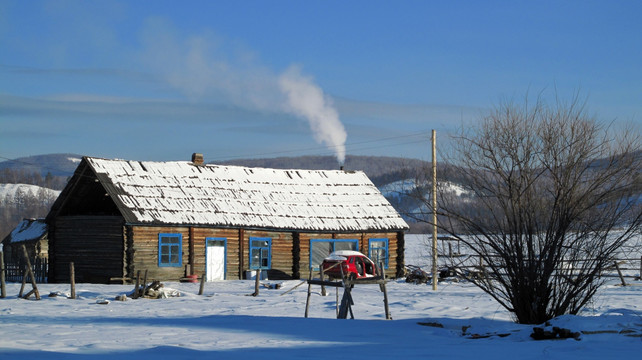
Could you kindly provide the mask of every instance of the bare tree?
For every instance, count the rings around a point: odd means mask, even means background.
[[[539,324],[562,314],[576,314],[590,301],[603,281],[602,275],[613,263],[614,255],[626,242],[640,231],[642,215],[636,182],[640,168],[640,139],[635,131],[614,131],[613,126],[603,125],[587,115],[583,104],[576,96],[569,102],[556,101],[552,106],[539,99],[533,104],[501,103],[476,125],[461,132],[455,139],[454,157],[466,188],[471,196],[465,203],[452,196],[439,195],[438,212],[443,220],[440,227],[466,244],[483,260],[487,274],[471,280],[515,315],[519,323]],[[423,200],[430,212],[428,198]]]

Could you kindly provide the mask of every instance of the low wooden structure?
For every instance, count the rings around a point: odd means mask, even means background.
[[[309,308],[311,296],[311,285],[315,285],[334,287],[337,289],[336,295],[337,309],[336,313],[337,319],[347,319],[348,313],[350,314],[351,319],[354,319],[354,315],[352,310],[352,306],[355,305],[351,294],[355,285],[378,284],[383,294],[384,311],[386,320],[391,320],[392,318],[389,309],[388,295],[386,285],[386,280],[384,276],[369,278],[361,279],[352,279],[344,278],[339,281],[332,281],[312,279],[308,279],[308,290],[304,317],[308,317]],[[340,304],[339,303],[338,288],[343,288],[343,293]]]
[[[362,171],[286,170],[203,164],[200,154],[194,154],[191,162],[146,162],[83,157],[75,173],[52,207],[46,219],[49,230],[49,279],[53,282],[66,282],[69,278],[69,263],[74,262],[77,282],[133,281],[138,270],[148,271],[150,279],[173,281],[197,274],[205,274],[207,281],[252,278],[259,269],[271,279],[286,279],[306,277],[332,251],[342,249],[357,250],[384,262],[388,276],[401,276],[404,269],[404,231],[409,227]]]
[[[3,248],[3,259],[6,269],[6,279],[9,281],[21,281],[26,264],[23,247],[26,249],[32,272],[38,282],[45,282],[47,278],[48,254],[48,230],[44,219],[37,219],[32,218],[25,219],[18,224],[11,233],[4,238],[2,242]]]

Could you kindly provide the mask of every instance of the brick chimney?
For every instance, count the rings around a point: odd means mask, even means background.
[[[195,165],[203,165],[203,154],[199,153],[193,153],[192,156],[192,163]]]

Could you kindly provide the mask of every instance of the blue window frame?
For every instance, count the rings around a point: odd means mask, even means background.
[[[250,245],[249,250],[249,259],[250,269],[271,269],[271,238],[261,237],[250,237],[249,241]]]
[[[384,268],[388,269],[388,261],[389,257],[388,246],[389,242],[387,238],[370,238],[369,241],[369,258],[374,261],[377,266],[382,262],[384,263]]]
[[[162,232],[159,236],[159,242],[158,267],[182,267],[182,234],[163,234]]]
[[[358,251],[358,239],[310,239],[310,263],[309,265],[312,270],[318,270],[320,265],[325,257],[327,257],[331,252],[342,250],[351,250]]]

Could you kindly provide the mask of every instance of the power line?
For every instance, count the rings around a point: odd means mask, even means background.
[[[344,146],[352,151],[358,151],[391,147],[419,143],[429,140],[428,138],[429,132],[417,132],[419,133],[414,133],[362,141],[344,144]],[[229,156],[225,158],[214,159],[214,161],[221,161],[233,159],[239,159],[259,156],[265,156],[296,153],[315,151],[315,152],[322,151],[325,153],[335,150],[341,146],[319,146],[307,148],[303,148],[265,153]],[[358,145],[377,143],[393,140],[414,138],[422,136],[426,136],[426,139],[420,139],[397,144],[392,144],[376,146],[359,147]],[[36,166],[55,172],[62,172],[65,170],[40,165],[42,164],[33,163],[22,160],[8,158],[0,155],[0,159],[4,159],[8,161],[19,163],[31,166]]]
[[[344,146],[351,149],[352,151],[361,150],[366,150],[385,147],[398,146],[417,143],[429,140],[427,131],[418,133],[407,134],[398,136],[388,137],[345,144]],[[336,145],[334,146],[319,146],[308,148],[303,148],[265,153],[258,154],[261,156],[280,155],[278,154],[298,153],[312,151],[323,151],[324,153],[335,150],[342,145]],[[358,145],[379,142],[398,139],[417,137],[418,136],[426,136],[426,139],[408,142],[401,144],[383,146],[359,148],[353,148],[354,145]],[[240,159],[250,157],[256,157],[257,154],[248,154],[244,155],[240,155],[228,156],[224,158],[217,158],[213,160],[223,161],[233,159]]]

